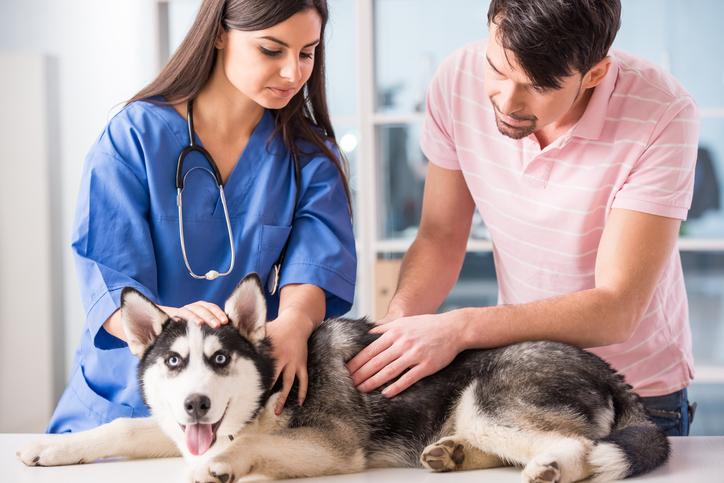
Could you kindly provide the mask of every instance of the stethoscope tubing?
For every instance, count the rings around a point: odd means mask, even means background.
[[[235,250],[233,241],[233,237],[226,199],[222,185],[218,185],[220,197],[222,204],[226,225],[231,257],[228,269],[224,272],[219,272],[216,270],[209,270],[205,275],[199,275],[194,272],[191,267],[187,257],[183,223],[183,202],[182,195],[183,187],[177,189],[177,200],[179,224],[179,234],[183,258],[189,275],[196,279],[200,279],[213,280],[230,274],[235,264]],[[213,175],[207,168],[195,167],[189,170],[183,178],[184,182],[187,175],[195,169],[200,169],[209,173],[212,177]]]
[[[223,183],[220,172],[210,153],[205,149],[195,143],[193,120],[193,99],[188,99],[187,104],[187,124],[189,139],[189,145],[183,148],[179,154],[176,172],[177,201],[179,224],[179,235],[183,259],[189,275],[195,279],[210,280],[229,275],[233,269],[235,262],[235,252],[233,236],[228,209],[223,187]],[[221,272],[212,269],[203,275],[196,274],[191,267],[187,256],[183,220],[183,199],[182,195],[188,174],[196,169],[200,169],[208,173],[216,182],[222,204],[226,225],[231,257],[227,271]],[[281,268],[285,258],[291,233],[287,238],[278,258],[272,267],[267,286],[270,295],[274,295],[278,289]],[[193,167],[183,174],[183,164],[186,156],[194,151],[199,152],[205,159],[211,169],[200,167]],[[296,153],[292,152],[294,166],[295,186],[295,196],[291,223],[293,226],[301,185],[301,168]]]

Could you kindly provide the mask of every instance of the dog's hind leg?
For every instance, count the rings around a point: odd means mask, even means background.
[[[582,480],[591,476],[592,470],[588,462],[588,455],[593,446],[592,442],[583,438],[570,437],[554,433],[534,434],[535,441],[531,446],[535,454],[527,463],[523,470],[523,481],[532,483],[547,482],[553,482],[568,483]]]
[[[111,422],[83,432],[44,435],[36,441],[26,445],[17,452],[18,458],[28,466],[54,466],[87,463],[103,458],[122,457],[135,459],[144,458],[179,456],[179,450],[171,440],[164,434],[153,418],[120,418]]]
[[[587,459],[594,442],[581,437],[573,437],[553,432],[545,432],[500,426],[489,423],[484,430],[466,436],[480,451],[494,453],[504,461],[523,466],[523,483],[570,483],[582,480],[591,476],[592,471]]]
[[[426,447],[421,454],[420,461],[424,467],[438,472],[480,469],[497,467],[506,465],[507,464],[496,455],[484,452],[470,443],[467,439],[455,435],[442,438],[436,442]]]
[[[593,473],[587,459],[594,442],[584,437],[575,435],[572,424],[566,425],[567,420],[562,415],[559,419],[561,431],[543,430],[534,423],[528,412],[519,408],[508,408],[506,413],[502,408],[496,414],[489,414],[478,404],[475,392],[477,385],[473,384],[464,391],[454,412],[454,426],[457,434],[483,453],[495,455],[506,463],[524,466],[523,475],[523,483],[572,483],[589,477]],[[539,410],[538,417],[542,417]]]
[[[236,438],[228,450],[215,459],[196,468],[191,475],[192,481],[227,483],[251,473],[260,474],[277,479],[318,476],[362,471],[365,467],[365,458],[363,449],[352,441],[336,438],[328,432],[314,428],[303,427],[284,430],[274,434],[254,434]]]

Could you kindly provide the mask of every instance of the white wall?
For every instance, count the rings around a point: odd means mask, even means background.
[[[131,96],[153,77],[156,69],[155,0],[1,0],[0,5],[0,52],[28,52],[45,54],[56,67],[57,86],[50,86],[50,92],[57,92],[57,98],[49,103],[58,107],[56,132],[48,135],[57,139],[49,160],[53,167],[50,192],[51,214],[58,229],[51,234],[56,260],[52,261],[58,268],[62,294],[53,322],[63,324],[65,336],[62,373],[53,390],[56,398],[64,385],[82,329],[84,315],[69,245],[76,194],[84,156],[103,128],[116,105]],[[0,177],[12,176],[21,181],[25,179],[21,159],[0,159]],[[0,143],[17,143],[25,140],[13,139],[0,132]],[[8,81],[0,74],[0,90],[10,91]],[[0,231],[21,229],[22,226],[3,226]],[[33,257],[29,249],[27,253],[18,253],[17,257]],[[6,381],[0,381],[0,390],[6,390]],[[15,368],[22,371],[23,364],[18,361]],[[13,321],[0,320],[0,324],[9,324]],[[0,73],[8,67],[0,64]],[[27,374],[27,380],[33,380],[33,374]],[[27,195],[33,196],[32,188]]]
[[[4,321],[0,326],[0,430],[14,432],[25,430],[41,431],[47,423],[47,416],[54,403],[54,360],[61,359],[62,344],[54,344],[60,328],[53,325],[52,309],[60,300],[56,273],[60,272],[52,261],[52,239],[50,174],[48,155],[54,140],[49,136],[54,112],[48,112],[49,80],[52,76],[51,63],[41,54],[7,54],[0,51],[0,64],[4,67],[2,75],[5,89],[0,90],[0,104],[3,114],[0,118],[0,131],[13,141],[0,143],[0,159],[13,161],[22,168],[22,178],[14,175],[0,176],[0,268],[0,321]],[[19,257],[19,253],[32,255]]]

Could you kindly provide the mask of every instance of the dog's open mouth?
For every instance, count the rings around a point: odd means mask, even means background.
[[[195,456],[202,455],[215,443],[217,430],[224,418],[226,409],[220,419],[215,423],[196,423],[180,426],[185,435],[186,445],[190,453]]]

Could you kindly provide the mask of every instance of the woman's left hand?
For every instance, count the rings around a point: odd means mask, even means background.
[[[281,374],[283,378],[283,386],[275,408],[275,415],[280,415],[295,379],[299,380],[298,404],[302,405],[306,397],[308,384],[307,363],[307,343],[315,325],[309,316],[299,311],[289,309],[281,312],[277,318],[267,324],[266,331],[272,342],[272,353],[276,363],[274,384]]]

